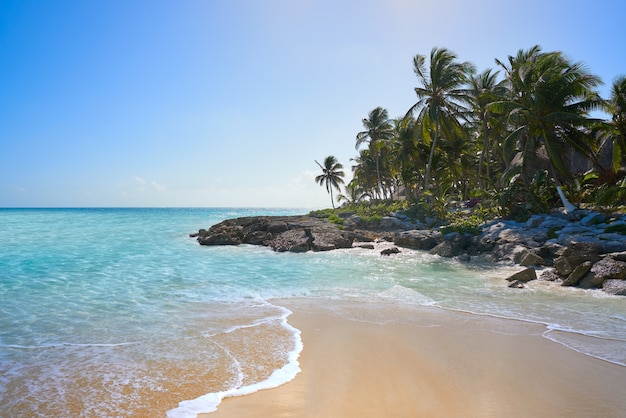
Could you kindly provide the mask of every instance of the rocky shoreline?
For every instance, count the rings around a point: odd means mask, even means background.
[[[607,215],[587,210],[577,210],[571,213],[556,211],[550,214],[534,215],[526,223],[507,220],[494,220],[483,225],[479,235],[462,234],[455,232],[444,235],[438,228],[432,228],[399,214],[393,214],[376,222],[366,222],[352,213],[342,213],[343,223],[341,227],[324,219],[308,216],[258,216],[229,219],[190,235],[202,245],[232,245],[247,244],[267,246],[278,252],[326,251],[343,248],[364,247],[363,242],[385,241],[392,242],[396,246],[382,250],[381,255],[392,255],[406,248],[426,251],[444,257],[454,257],[464,262],[477,258],[496,263],[515,263],[524,268],[507,279],[510,287],[523,288],[528,281],[535,280],[559,281],[563,286],[574,286],[587,289],[599,288],[610,294],[626,296],[626,215]]]

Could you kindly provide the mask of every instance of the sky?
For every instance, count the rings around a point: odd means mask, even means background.
[[[333,154],[345,167],[346,182],[350,179],[356,134],[363,130],[362,119],[378,105],[388,110],[390,117],[400,117],[417,101],[413,88],[419,85],[411,65],[415,54],[428,55],[433,47],[447,48],[482,71],[522,49],[540,45],[544,51],[560,51],[605,81],[599,92],[607,98],[613,78],[626,73],[626,1],[534,0],[523,1],[493,0],[385,0],[90,0],[0,0],[0,207],[261,207],[316,208],[330,207],[330,196],[313,179],[322,172],[315,162]]]

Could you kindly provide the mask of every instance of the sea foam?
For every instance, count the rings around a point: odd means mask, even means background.
[[[301,370],[298,360],[303,347],[300,331],[288,323],[287,318],[292,312],[282,307],[284,313],[281,324],[284,328],[292,332],[294,339],[294,349],[289,353],[287,363],[279,369],[275,370],[267,380],[243,386],[231,388],[229,390],[205,394],[195,399],[183,401],[179,403],[178,407],[167,412],[167,418],[194,418],[200,413],[207,413],[216,411],[219,404],[226,398],[247,395],[262,390],[276,388],[294,379]]]

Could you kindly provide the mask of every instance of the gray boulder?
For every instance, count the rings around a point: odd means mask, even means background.
[[[297,229],[293,230],[290,230],[280,233],[269,242],[269,246],[275,251],[280,252],[305,252],[311,249],[311,242],[312,240],[303,229]]]
[[[611,257],[607,256],[593,265],[590,271],[597,276],[603,279],[626,279],[626,262],[616,260]]]
[[[586,261],[581,264],[577,265],[564,281],[562,282],[562,286],[574,286],[578,285],[581,280],[589,272],[593,265],[593,263],[589,261]]]
[[[580,255],[562,256],[554,260],[554,266],[559,274],[563,276],[569,276],[576,267],[581,264],[589,261],[594,263],[600,260],[602,258],[598,255],[591,254],[585,255]]]
[[[542,271],[539,277],[540,280],[551,281],[558,281],[562,280],[561,276],[558,275],[554,269],[547,269],[543,271]]]
[[[525,269],[520,271],[508,277],[506,280],[510,282],[514,282],[517,281],[525,283],[532,280],[536,280],[537,278],[536,272],[534,268],[527,268]]]
[[[390,248],[389,248],[381,250],[380,254],[386,256],[388,256],[392,254],[396,254],[400,253],[400,250],[396,247],[392,247]]]
[[[354,240],[354,234],[346,231],[342,231],[338,229],[321,229],[319,230],[313,229],[309,231],[305,230],[305,232],[308,232],[311,239],[310,244],[310,249],[317,251],[326,251],[343,248],[351,248]]]
[[[409,248],[419,250],[430,250],[443,241],[443,237],[441,232],[432,230],[411,230],[405,231],[396,234],[393,242],[396,246]]]
[[[525,266],[540,266],[544,264],[544,258],[539,255],[529,250],[525,250],[518,254],[521,254],[515,258],[519,258],[518,264]]]
[[[605,257],[593,265],[590,270],[579,283],[579,287],[588,289],[590,288],[601,287],[604,281],[610,279],[617,279],[622,280],[626,279],[626,263],[621,261],[615,260],[610,257]]]
[[[603,282],[602,287],[603,291],[609,294],[622,296],[626,296],[626,280],[614,279],[608,279]]]

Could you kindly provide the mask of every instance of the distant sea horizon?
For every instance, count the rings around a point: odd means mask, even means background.
[[[276,253],[267,248],[249,245],[201,247],[189,234],[232,217],[267,215],[301,215],[312,209],[299,208],[159,207],[0,207],[0,409],[10,416],[132,416],[151,411],[155,404],[167,399],[170,417],[196,416],[175,406],[184,401],[191,408],[216,404],[225,392],[253,390],[282,383],[297,375],[295,360],[302,347],[299,331],[289,325],[289,312],[278,301],[297,298],[359,302],[364,306],[449,310],[544,325],[543,337],[585,354],[620,365],[626,365],[626,298],[608,295],[600,291],[565,288],[553,283],[537,281],[524,289],[509,289],[503,277],[517,267],[477,262],[465,263],[407,249],[392,257],[383,257],[376,251],[359,248],[316,253]]]

